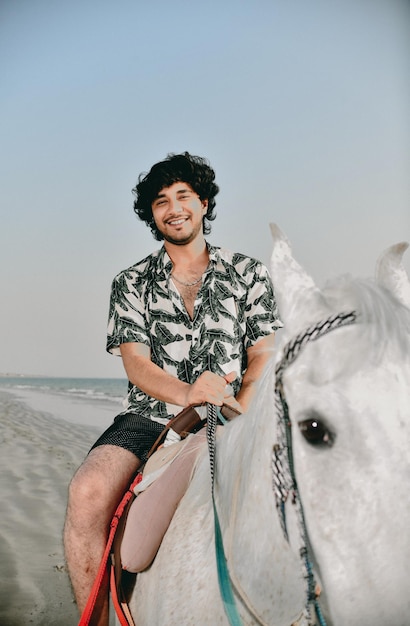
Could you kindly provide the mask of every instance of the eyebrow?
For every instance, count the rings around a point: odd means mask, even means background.
[[[180,189],[175,193],[180,194],[188,192],[193,193],[194,193],[192,189],[187,187],[185,188]],[[153,201],[155,201],[162,198],[166,198],[166,194],[160,192],[154,199]]]
[[[183,188],[177,191],[177,195],[180,194],[188,192],[190,193],[194,193],[192,189],[187,187],[185,188]]]

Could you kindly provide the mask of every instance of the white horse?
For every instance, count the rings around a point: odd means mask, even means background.
[[[334,626],[408,626],[410,622],[410,531],[409,481],[410,475],[410,282],[400,261],[407,244],[394,245],[377,263],[377,282],[340,279],[321,292],[292,256],[289,244],[277,227],[272,227],[274,242],[271,271],[286,329],[282,332],[287,340],[299,333],[303,347],[293,363],[284,364],[283,387],[293,429],[293,454],[300,499],[291,492],[285,503],[287,534],[272,485],[279,480],[278,468],[272,461],[272,450],[282,437],[274,402],[275,362],[283,355],[279,353],[266,369],[258,394],[249,411],[228,424],[217,441],[215,494],[227,561],[238,610],[244,625],[284,626],[323,623]],[[137,626],[212,626],[228,624],[218,584],[214,542],[214,527],[208,454],[204,454],[151,567],[139,575],[130,605]],[[300,524],[300,500],[303,506],[307,537],[307,561],[311,563],[318,588],[322,623],[306,606],[306,562],[299,556],[305,530]],[[356,322],[310,341],[304,330],[338,313],[356,311]]]

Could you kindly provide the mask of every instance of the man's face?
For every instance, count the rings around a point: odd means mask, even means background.
[[[201,201],[198,195],[189,184],[182,182],[176,182],[170,186],[162,188],[152,203],[152,211],[154,220],[157,227],[164,237],[165,240],[176,245],[184,245],[194,240],[198,234],[203,232],[203,217],[207,210],[207,200]]]

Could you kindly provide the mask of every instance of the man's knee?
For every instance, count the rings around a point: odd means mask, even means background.
[[[101,476],[91,473],[82,471],[78,471],[73,478],[70,484],[68,494],[67,521],[73,529],[77,527],[78,531],[83,525],[90,527],[90,521],[91,515],[94,521],[93,527],[106,525],[106,518],[108,518],[111,512],[109,502],[109,495],[106,490]]]
[[[91,452],[77,471],[69,485],[68,500],[68,509],[77,511],[80,515],[90,510],[95,516],[101,512],[105,513],[104,517],[111,515],[122,495],[128,486],[131,479],[137,470],[140,463],[136,457],[127,451],[113,446],[101,446]]]
[[[101,501],[104,497],[104,482],[102,477],[99,473],[92,471],[86,471],[82,466],[73,477],[69,486],[68,497],[69,505],[80,506],[84,504],[92,504],[95,500],[96,502]]]

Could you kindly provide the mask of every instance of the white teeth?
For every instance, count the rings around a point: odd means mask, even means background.
[[[170,221],[169,224],[174,225],[178,225],[184,223],[185,220],[183,219],[178,219],[180,220]]]

